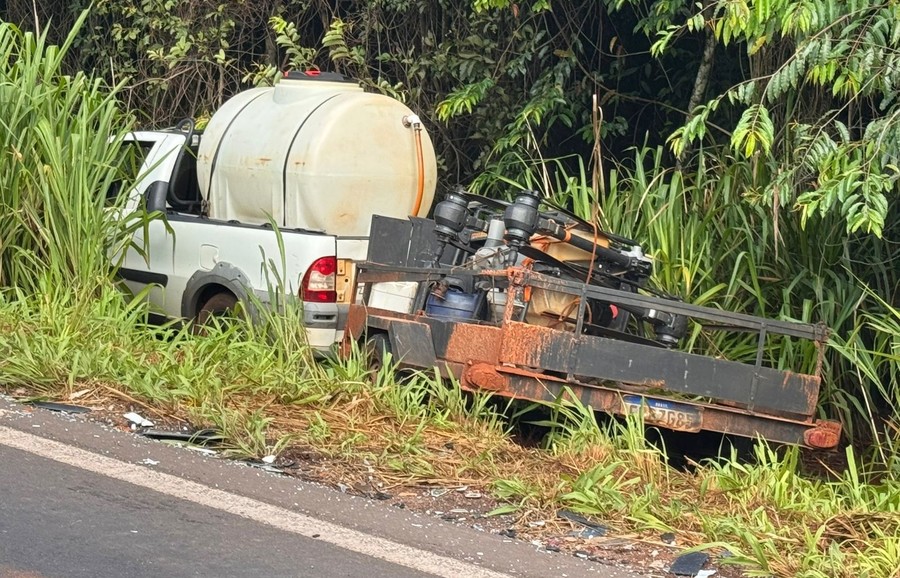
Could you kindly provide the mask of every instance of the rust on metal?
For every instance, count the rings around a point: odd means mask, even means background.
[[[642,387],[650,389],[666,389],[667,387],[666,381],[661,379],[648,379],[643,380],[639,383],[635,383],[629,384],[635,386]]]
[[[841,434],[841,424],[837,422],[820,420],[816,422],[815,427],[804,432],[804,443],[809,446],[814,448],[825,449],[835,447],[839,442]]]
[[[345,326],[345,339],[358,340],[365,334],[368,316],[365,307],[360,305],[353,304],[349,306],[347,322]]]
[[[342,359],[348,359],[351,357],[353,350],[353,345],[354,341],[346,335],[341,341],[338,347],[338,353]]]
[[[525,279],[526,269],[519,267],[511,267],[501,272],[507,277],[509,285],[507,295],[507,300],[504,309],[503,322],[507,323],[511,321],[515,313],[516,301],[521,299],[523,301],[527,300],[524,291],[523,284]]]
[[[822,379],[817,375],[813,375],[798,373],[788,370],[783,370],[784,376],[782,383],[782,389],[790,389],[796,386],[790,383],[792,379],[801,381],[801,390],[806,394],[807,404],[804,415],[812,415],[815,411]]]
[[[504,325],[502,345],[500,353],[500,361],[528,367],[543,367],[545,359],[552,357],[558,359],[568,359],[572,344],[571,336],[565,332],[543,327],[517,322],[509,322]]]
[[[818,402],[821,380],[820,376],[815,376],[800,374],[799,376],[805,383],[805,390],[807,394],[808,405],[806,414],[811,415],[814,413]]]
[[[509,382],[508,378],[497,371],[497,368],[487,363],[476,363],[466,366],[461,377],[461,385],[467,389],[479,389],[488,390],[497,393],[503,393],[509,391]]]
[[[567,380],[560,377],[549,375],[541,372],[518,367],[508,366],[503,366],[498,368],[498,370],[508,374],[520,377],[524,377],[558,382],[563,383],[569,383]]]
[[[821,380],[820,376],[799,373],[788,370],[783,370],[784,376],[782,386],[786,388],[790,385],[791,378],[795,377],[798,379],[802,380],[804,387],[805,388],[817,391],[821,384]]]
[[[836,446],[840,438],[840,423],[821,421],[815,423],[759,414],[736,408],[730,408],[712,404],[700,404],[687,401],[677,400],[677,404],[696,408],[700,415],[699,429],[734,434],[750,437],[761,436],[772,441],[809,446],[823,449]],[[585,384],[572,384],[544,376],[540,378],[516,374],[509,374],[509,390],[500,394],[510,397],[535,401],[553,401],[571,392],[584,406],[611,414],[624,415],[626,410],[623,400],[627,393],[613,389]],[[697,424],[689,424],[692,432],[697,430]],[[509,372],[511,368],[497,368],[503,372]]]
[[[498,364],[502,331],[499,327],[484,325],[459,323],[454,325],[450,335],[445,355],[446,360],[462,363],[473,361],[478,362],[486,362],[494,365]]]

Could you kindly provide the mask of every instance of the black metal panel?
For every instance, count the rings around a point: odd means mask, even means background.
[[[390,325],[389,335],[393,357],[402,365],[408,365],[416,367],[433,367],[437,362],[430,329],[428,325],[411,321],[393,320]]]
[[[423,315],[416,318],[417,322],[424,324],[429,328],[429,335],[431,343],[437,357],[445,358],[449,342],[453,329],[458,324],[454,321],[429,317]]]
[[[580,351],[577,340],[574,339],[572,335],[566,332],[554,332],[555,336],[553,340],[543,344],[540,348],[535,350],[540,356],[540,362],[533,365],[537,368],[554,370],[567,374],[569,369],[573,368],[574,357]]]
[[[434,221],[421,218],[398,219],[374,214],[371,222],[370,239],[367,259],[369,263],[404,268],[426,269],[431,267],[440,249],[440,245],[434,231]],[[441,260],[443,265],[452,265],[452,251],[446,251]]]
[[[811,415],[814,410],[819,385],[813,377],[763,367],[759,368],[755,400],[751,399],[751,391],[757,368],[751,365],[598,337],[583,336],[577,342],[578,352],[574,355],[575,363],[572,373],[583,378],[594,378],[655,387],[685,394],[701,396],[801,415]],[[559,356],[550,353],[545,361],[542,357],[541,368],[567,371],[557,363]]]
[[[367,261],[387,265],[406,266],[410,237],[413,227],[408,219],[397,219],[373,214],[371,225]]]
[[[412,228],[408,251],[407,265],[413,267],[431,267],[440,249],[440,245],[435,232],[435,224],[433,220],[414,217],[410,217]],[[441,264],[452,265],[452,251],[447,250],[441,257]]]

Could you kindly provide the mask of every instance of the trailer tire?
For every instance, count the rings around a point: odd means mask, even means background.
[[[392,353],[390,341],[388,334],[383,332],[378,332],[367,337],[365,344],[366,361],[370,372],[374,379],[384,366],[386,358]]]

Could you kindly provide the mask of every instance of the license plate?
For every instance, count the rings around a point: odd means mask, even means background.
[[[690,405],[677,403],[672,401],[631,395],[623,396],[624,413],[631,414],[643,412],[643,419],[645,423],[657,425],[674,430],[690,432],[700,432],[702,423],[702,408]]]

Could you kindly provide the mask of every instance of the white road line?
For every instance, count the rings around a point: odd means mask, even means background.
[[[449,578],[509,578],[509,575],[485,569],[478,566],[327,522],[253,499],[209,487],[168,474],[163,473],[5,427],[0,426],[0,444],[97,474],[129,483],[204,506],[233,514],[289,532],[309,538],[318,535],[316,539],[358,553],[437,576]]]

